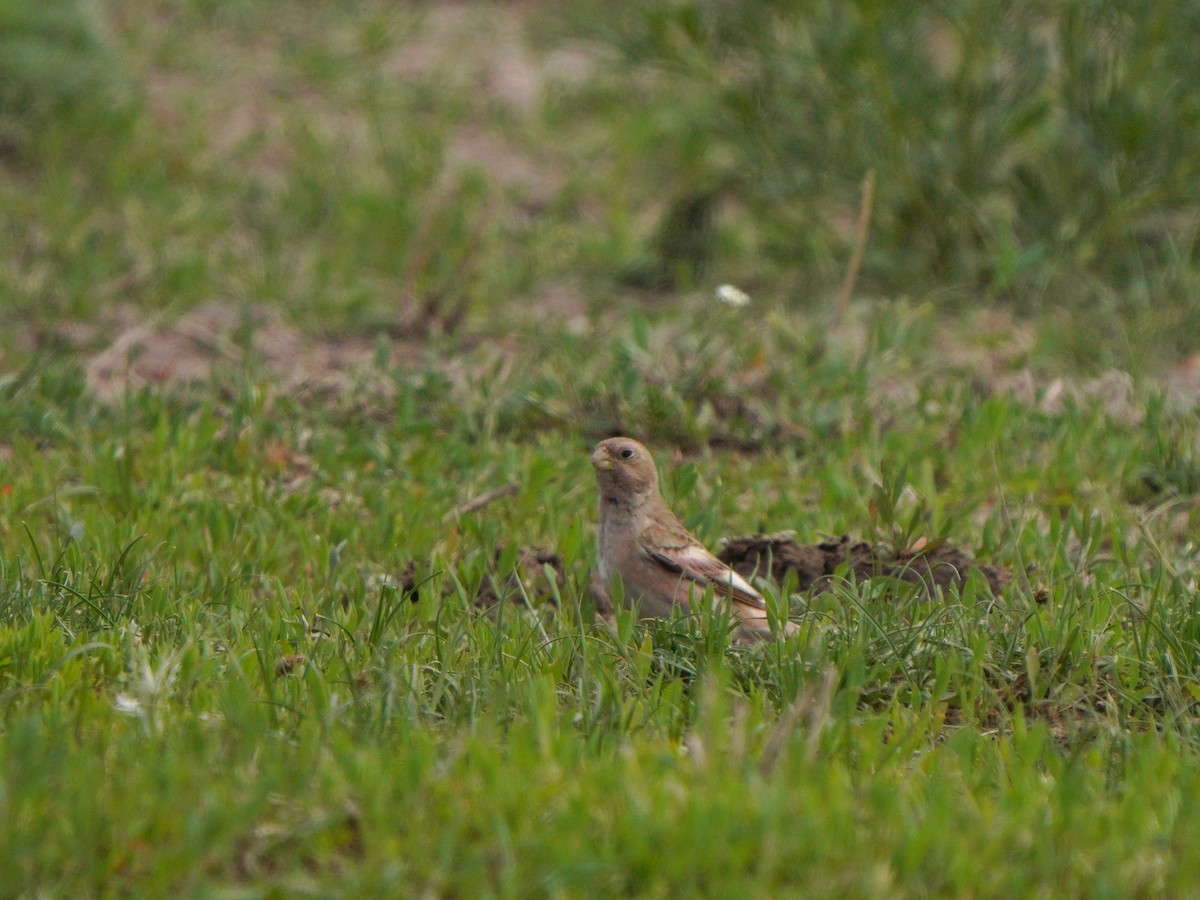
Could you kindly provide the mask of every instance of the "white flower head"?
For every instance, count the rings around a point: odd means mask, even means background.
[[[749,305],[751,301],[750,297],[746,292],[731,284],[722,284],[716,288],[715,296],[718,301],[729,306],[736,308],[743,308]]]
[[[142,712],[142,704],[138,698],[129,694],[123,693],[118,693],[114,699],[114,706],[117,711],[127,715],[140,715]]]

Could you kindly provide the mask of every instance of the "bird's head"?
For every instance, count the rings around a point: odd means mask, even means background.
[[[593,451],[591,459],[603,499],[611,502],[634,501],[656,493],[658,485],[658,475],[652,458],[648,450],[638,442],[626,437],[613,437],[600,442]]]

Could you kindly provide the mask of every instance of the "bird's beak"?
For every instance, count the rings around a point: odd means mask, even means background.
[[[614,467],[614,463],[612,459],[597,452],[592,454],[591,461],[593,467],[599,471],[605,471],[610,470]]]

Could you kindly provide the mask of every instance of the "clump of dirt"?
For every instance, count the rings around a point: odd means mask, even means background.
[[[984,576],[993,594],[997,594],[1011,576],[1005,567],[975,561],[964,551],[946,542],[931,542],[919,547],[893,552],[883,547],[844,536],[837,540],[808,545],[800,545],[791,531],[777,534],[740,537],[727,540],[717,556],[745,577],[768,574],[782,584],[790,573],[794,573],[800,592],[820,593],[828,590],[837,578],[845,576],[859,581],[881,576],[895,578],[922,586],[931,593],[935,590],[948,591],[952,585],[961,590],[972,568]]]
[[[519,548],[515,565],[510,573],[501,572],[498,567],[504,550],[504,546],[497,546],[494,551],[493,562],[474,599],[476,607],[489,608],[508,598],[522,604],[526,597],[532,605],[557,605],[557,597],[566,583],[565,567],[561,556],[554,552],[543,548]]]
[[[401,596],[405,597],[414,603],[420,601],[420,588],[423,582],[417,577],[417,561],[411,558],[401,571],[395,582],[399,588]]]
[[[486,573],[473,598],[476,608],[489,609],[506,600],[524,605],[527,597],[530,604],[538,606],[548,605],[557,606],[559,596],[566,583],[566,572],[562,557],[549,549],[537,547],[522,547],[518,549],[515,563],[510,570],[502,572],[499,565],[506,548],[502,544],[496,546]],[[419,567],[416,560],[410,560],[398,576],[398,585],[402,595],[415,603],[422,599],[424,580],[418,578]],[[455,585],[448,580],[443,584],[440,596],[444,598],[454,593]]]
[[[307,663],[307,657],[302,654],[286,654],[277,661],[275,671],[277,676],[281,676],[293,674]]]

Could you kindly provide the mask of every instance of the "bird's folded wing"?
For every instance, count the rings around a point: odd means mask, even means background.
[[[671,572],[704,586],[712,585],[718,594],[726,596],[735,601],[760,609],[766,609],[762,595],[739,575],[697,543],[689,546],[673,547],[666,551],[643,544],[641,549],[649,559]]]

